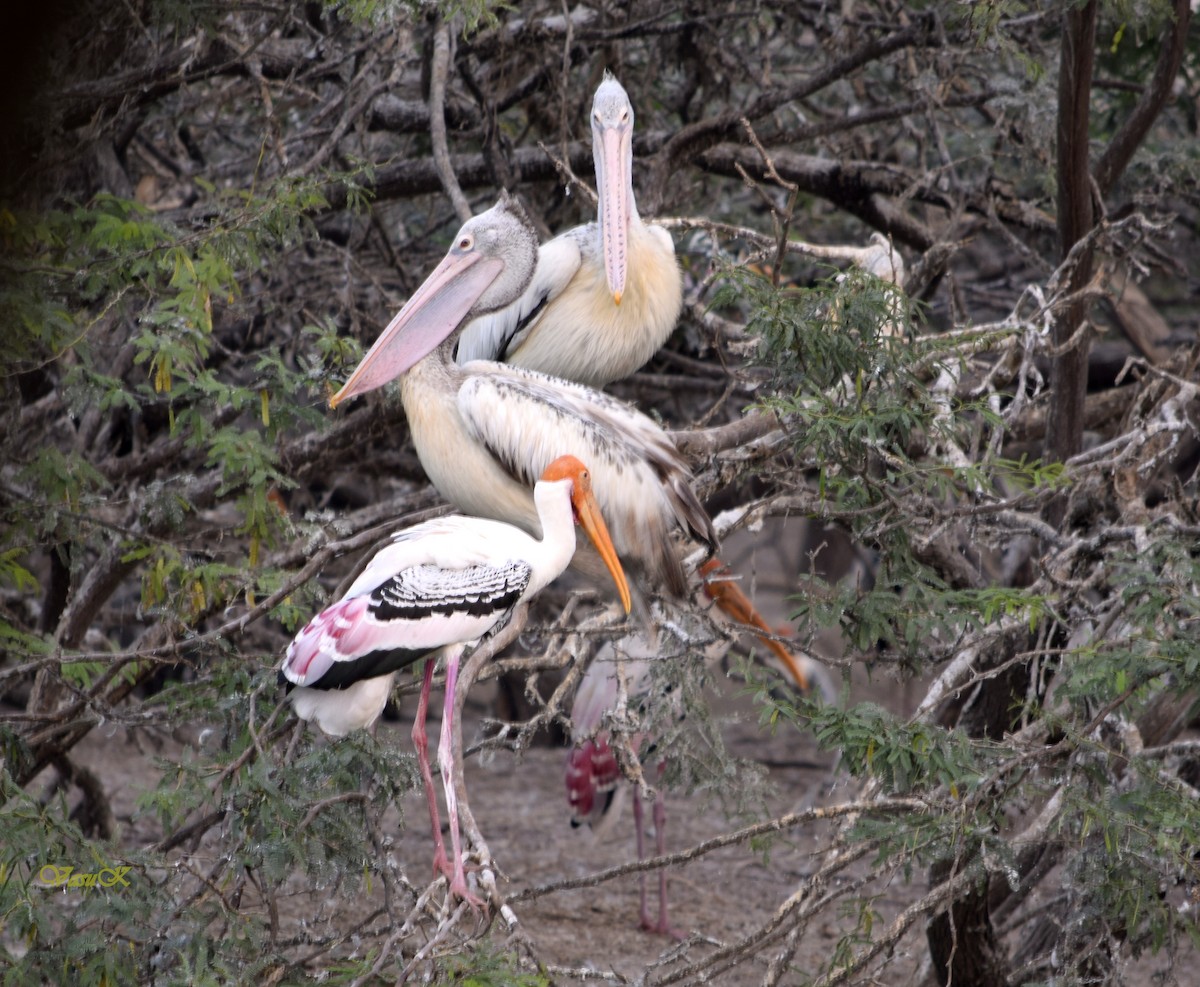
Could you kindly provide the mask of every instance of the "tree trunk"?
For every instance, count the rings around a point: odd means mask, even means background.
[[[1073,248],[1092,228],[1094,219],[1088,152],[1089,102],[1094,62],[1097,5],[1093,0],[1082,7],[1070,9],[1064,15],[1064,35],[1058,87],[1059,104],[1057,134],[1058,223],[1061,260],[1065,261]],[[1082,446],[1083,404],[1086,391],[1089,341],[1085,336],[1068,346],[1087,315],[1088,301],[1075,300],[1058,311],[1054,327],[1054,340],[1057,350],[1051,369],[1051,399],[1055,410],[1049,418],[1044,453],[1048,460],[1062,462],[1079,452]],[[1074,295],[1088,283],[1093,269],[1091,248],[1079,255],[1067,279],[1067,290]],[[1052,524],[1061,519],[1063,506],[1060,502],[1053,511]]]

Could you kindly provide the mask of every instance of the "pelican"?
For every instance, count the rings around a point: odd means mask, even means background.
[[[535,273],[537,236],[519,204],[505,195],[495,207],[469,220],[459,231],[449,252],[390,323],[331,402],[331,407],[399,377],[401,396],[416,449],[428,477],[444,497],[468,514],[509,522],[536,536],[542,530],[530,488],[547,465],[558,455],[570,453],[590,464],[598,500],[619,556],[652,584],[682,598],[687,592],[687,578],[669,535],[676,526],[716,549],[717,537],[709,518],[690,487],[691,473],[668,435],[650,419],[627,404],[584,386],[504,364],[478,360],[459,365],[452,355],[463,325],[472,317],[500,310],[522,295]],[[593,556],[581,550],[572,563],[598,579],[603,575]]]
[[[452,516],[433,520],[400,532],[375,555],[341,600],[322,611],[292,640],[281,666],[280,677],[295,686],[290,695],[297,715],[336,737],[371,725],[381,713],[397,671],[428,656],[413,735],[426,791],[435,845],[434,867],[450,879],[450,892],[477,906],[481,903],[466,889],[452,768],[459,753],[452,742],[455,684],[464,644],[495,633],[507,624],[515,610],[565,570],[576,550],[575,520],[595,545],[628,613],[631,601],[627,581],[596,500],[589,471],[577,458],[567,455],[552,461],[532,491],[542,534],[538,539],[509,524],[472,517]],[[439,751],[450,829],[453,863],[446,858],[428,758],[425,719],[435,661],[431,658],[440,648],[446,656],[446,696]]]
[[[459,341],[457,360],[463,364],[475,359],[495,360],[598,388],[636,372],[659,349],[673,330],[682,306],[682,279],[670,234],[659,226],[643,224],[637,212],[632,185],[633,108],[625,89],[607,72],[594,97],[591,120],[598,203],[598,220],[570,230],[541,246],[532,280],[516,301],[471,321]]]

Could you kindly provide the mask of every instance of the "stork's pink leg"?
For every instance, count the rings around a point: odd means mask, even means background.
[[[659,868],[659,916],[658,923],[651,931],[678,939],[684,939],[684,934],[671,925],[668,918],[667,885],[667,873],[665,868]],[[665,796],[660,784],[656,797],[653,815],[656,832],[656,848],[658,856],[663,856],[666,852],[665,829],[666,816],[665,805]]]
[[[643,809],[639,786],[634,783],[633,790],[633,811],[636,834],[637,856],[639,864],[645,859],[645,850],[643,816]],[[643,870],[639,875],[640,890],[639,913],[639,923],[641,928],[648,931],[652,929],[647,906],[647,875]]]
[[[640,927],[646,931],[683,940],[684,934],[670,925],[668,918],[667,887],[667,876],[665,868],[659,868],[659,914],[657,922],[652,922],[648,913],[645,871],[640,874],[640,902],[639,917]],[[664,796],[660,784],[653,811],[653,816],[656,832],[656,851],[660,857],[666,853],[665,828],[666,817]],[[643,809],[639,790],[635,784],[633,799],[635,825],[637,833],[638,862],[645,860],[645,846],[643,824]],[[659,769],[660,783],[664,766],[660,764]]]
[[[450,884],[450,892],[469,904],[473,908],[483,908],[482,900],[471,894],[466,884],[459,827],[458,804],[454,783],[454,766],[456,758],[461,758],[461,751],[455,751],[453,723],[455,690],[462,647],[458,645],[447,652],[444,712],[439,745],[439,758],[447,806],[453,859],[453,871]]]
[[[427,714],[433,676],[436,664],[436,656],[431,656],[426,661],[423,682],[416,714],[412,730],[412,738],[417,755],[419,768],[423,781],[427,799],[435,848],[433,868],[436,873],[440,872],[452,880],[453,871],[447,858],[441,832],[441,826],[428,751],[428,740],[426,726]]]

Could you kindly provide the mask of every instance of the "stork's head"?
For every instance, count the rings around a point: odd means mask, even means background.
[[[593,491],[590,470],[577,458],[567,454],[556,459],[548,466],[542,475],[539,483],[562,483],[569,488],[572,507],[575,520],[585,531],[611,575],[627,614],[631,608],[631,597],[625,575]]]
[[[457,233],[449,252],[383,331],[341,390],[329,402],[334,407],[348,398],[378,388],[409,370],[470,318],[504,307],[517,299],[531,281],[537,261],[538,240],[534,229],[519,203],[505,193],[497,205],[467,221]]]
[[[608,286],[618,305],[625,288],[629,223],[636,214],[632,189],[632,137],[634,121],[633,107],[623,86],[607,72],[594,97],[591,120],[598,200],[598,213]]]

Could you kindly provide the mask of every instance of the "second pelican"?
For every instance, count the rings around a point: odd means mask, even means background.
[[[597,496],[620,557],[633,564],[652,585],[681,598],[687,591],[687,579],[670,536],[677,526],[715,549],[718,540],[710,519],[690,487],[691,473],[666,432],[633,407],[587,387],[491,361],[454,362],[454,348],[465,321],[511,304],[530,285],[537,259],[537,236],[518,202],[505,196],[498,205],[466,222],[448,254],[389,324],[331,403],[335,405],[398,378],[414,443],[426,473],[442,495],[466,513],[510,522],[537,536],[541,530],[531,491],[539,476],[556,456],[569,453],[590,464]],[[595,556],[581,547],[572,565],[601,580],[605,572]]]
[[[598,220],[565,232],[539,248],[535,273],[526,289],[512,303],[477,318],[466,327],[459,342],[457,359],[462,364],[474,359],[494,360],[597,387],[633,374],[663,345],[675,326],[682,306],[682,279],[670,234],[663,228],[642,223],[637,211],[632,186],[633,108],[625,89],[608,73],[593,97],[592,134],[598,201]]]

